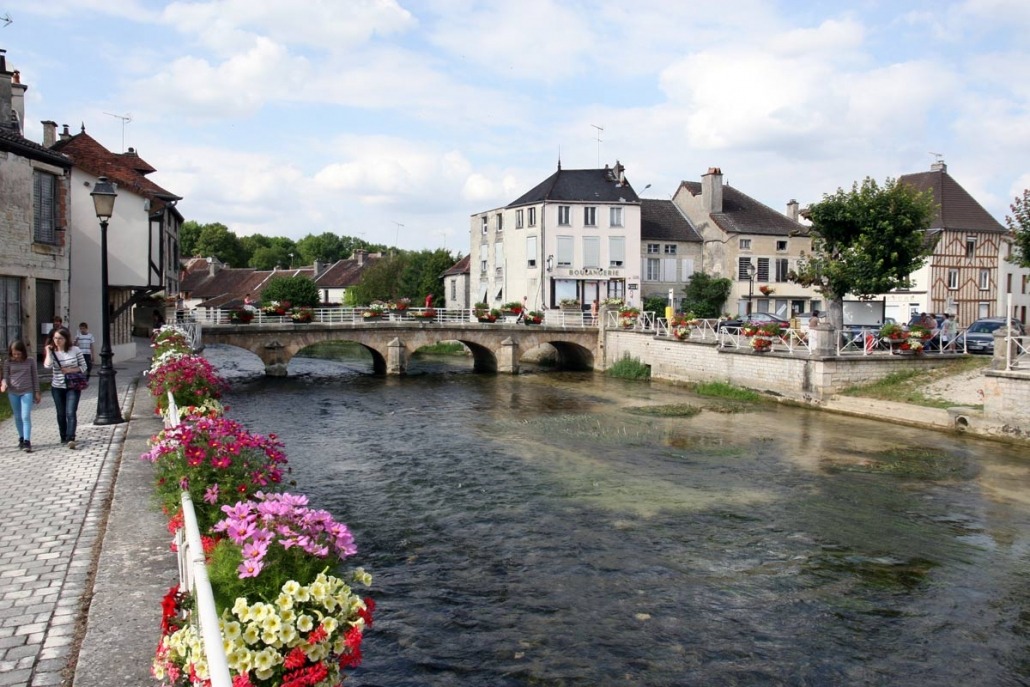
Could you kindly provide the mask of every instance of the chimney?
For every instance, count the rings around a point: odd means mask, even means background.
[[[28,88],[26,85],[21,84],[20,79],[20,71],[14,70],[12,74],[12,110],[17,114],[18,132],[24,136],[24,120],[25,114],[24,95]]]
[[[211,257],[207,257],[209,276],[214,277],[219,271],[221,267],[221,264],[217,258]]]
[[[69,125],[63,124],[63,129],[60,135],[60,140],[64,141],[68,140],[72,137],[69,131]]]
[[[795,221],[799,221],[799,202],[795,199],[791,199],[787,204],[786,216]]]
[[[13,74],[7,70],[5,50],[0,49],[0,128],[8,128],[8,124],[11,120],[12,112],[16,112],[12,109],[13,83],[12,79]]]
[[[717,167],[710,167],[705,175],[702,176],[701,184],[702,198],[702,207],[704,212],[709,213],[721,213],[723,210],[723,181],[721,169]]]
[[[57,126],[56,122],[50,120],[46,120],[41,122],[43,126],[43,146],[50,149],[56,142],[56,134]]]
[[[931,164],[931,171],[938,172],[947,172],[947,166],[943,159],[938,159],[937,161]]]
[[[364,265],[366,254],[367,256],[367,251],[363,249],[356,249],[354,252],[354,256],[359,267]]]
[[[317,259],[313,261],[313,278],[317,279],[321,273],[323,269],[323,264]]]

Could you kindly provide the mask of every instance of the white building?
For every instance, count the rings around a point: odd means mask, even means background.
[[[585,310],[595,301],[611,297],[623,298],[631,304],[640,304],[641,202],[625,177],[624,169],[617,161],[614,168],[574,170],[563,170],[560,165],[555,173],[507,206],[472,215],[470,230],[470,287],[472,300],[497,307],[506,302],[520,302],[525,298],[530,309],[558,307],[563,300],[577,300]]]

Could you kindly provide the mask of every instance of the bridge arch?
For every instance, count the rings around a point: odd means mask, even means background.
[[[373,360],[373,372],[377,374],[404,374],[411,355],[421,347],[445,341],[459,341],[472,352],[474,372],[518,373],[519,361],[523,354],[543,344],[550,344],[557,352],[559,365],[562,369],[587,370],[592,368],[598,337],[598,330],[518,325],[489,325],[419,324],[392,326],[308,323],[304,324],[237,325],[205,326],[201,336],[205,343],[228,344],[251,351],[260,357],[269,376],[287,376],[289,362],[299,351],[313,344],[329,341],[347,341],[357,343],[370,352]]]

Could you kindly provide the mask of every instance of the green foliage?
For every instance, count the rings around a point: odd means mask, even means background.
[[[1025,189],[1021,198],[1015,198],[1014,202],[1010,207],[1013,214],[1006,217],[1006,223],[1014,235],[1015,240],[1012,255],[1009,259],[1013,262],[1023,267],[1030,267],[1030,189]]]
[[[670,405],[644,406],[626,408],[626,412],[636,415],[659,417],[691,417],[700,413],[703,408],[686,404],[674,404]]]
[[[661,296],[649,296],[644,298],[642,308],[643,311],[656,313],[658,317],[664,317],[664,314],[668,305],[668,298]]]
[[[681,308],[686,312],[690,312],[699,318],[717,318],[723,311],[723,307],[729,295],[732,285],[731,279],[725,278],[715,278],[703,272],[695,272],[690,278],[685,288],[685,295]]]
[[[702,396],[726,399],[731,400],[752,402],[764,400],[759,393],[746,389],[740,388],[724,382],[711,382],[697,384],[694,388],[694,392]]]
[[[298,241],[296,245],[301,259],[301,264],[310,265],[317,261],[330,264],[344,258],[349,253],[341,237],[331,232],[325,232],[319,235],[309,234]]]
[[[361,275],[361,282],[347,290],[348,300],[356,304],[368,304],[374,301],[386,301],[403,296],[400,290],[400,276],[406,265],[406,258],[402,255],[391,255],[378,260],[364,270]]]
[[[268,237],[258,234],[240,238],[241,245],[248,256],[248,265],[257,269],[270,270],[277,267],[286,268],[290,266],[292,261],[295,266],[300,262],[297,246],[292,239],[281,237]]]
[[[650,379],[650,367],[644,364],[638,358],[631,358],[627,353],[623,358],[616,362],[608,368],[606,372],[608,376],[624,379]]]
[[[194,247],[193,253],[205,257],[215,257],[222,262],[232,267],[245,267],[249,257],[246,253],[238,237],[220,222],[202,225]]]
[[[319,302],[319,292],[313,280],[303,276],[284,276],[272,278],[262,292],[262,302],[279,301],[287,301],[295,307],[316,307]]]
[[[434,294],[433,306],[440,307],[444,304],[444,286],[442,274],[457,261],[448,251],[440,249],[430,251],[404,252],[382,258],[362,273],[361,283],[348,290],[348,295],[356,304],[366,304],[376,300],[387,301],[402,298],[410,298],[414,306],[422,306],[427,295]]]
[[[198,256],[197,249],[197,245],[202,227],[198,222],[191,220],[182,222],[179,232],[179,238],[180,254],[185,257],[191,257]]]
[[[812,255],[800,259],[797,271],[790,275],[792,280],[805,286],[814,286],[830,300],[841,303],[845,295],[868,296],[910,286],[909,275],[924,264],[933,247],[926,234],[936,211],[931,192],[922,193],[888,178],[882,188],[871,178],[866,178],[860,186],[856,181],[849,193],[841,189],[811,207],[809,216],[812,222]]]

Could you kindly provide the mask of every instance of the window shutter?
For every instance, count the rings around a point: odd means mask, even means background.
[[[681,260],[681,270],[680,281],[685,283],[689,281],[694,272],[693,259],[691,258],[685,258]]]
[[[675,282],[677,279],[677,262],[676,258],[662,258],[662,281],[669,282]]]

